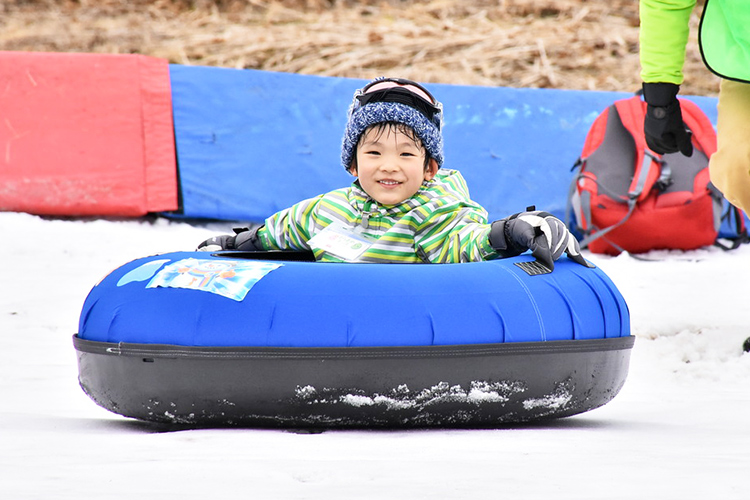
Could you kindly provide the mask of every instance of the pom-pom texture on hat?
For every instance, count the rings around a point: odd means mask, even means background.
[[[423,145],[430,156],[437,162],[438,166],[442,166],[443,160],[443,142],[441,133],[438,126],[417,110],[407,105],[394,102],[375,102],[360,106],[355,98],[350,110],[342,145],[341,161],[344,168],[349,169],[356,154],[356,147],[360,137],[369,126],[379,123],[388,122],[396,122],[409,126],[421,140]],[[443,117],[435,117],[439,120]]]

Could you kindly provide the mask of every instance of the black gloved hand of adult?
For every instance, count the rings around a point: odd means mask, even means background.
[[[221,235],[209,238],[198,245],[197,250],[200,251],[240,250],[247,251],[252,251],[263,250],[258,241],[257,234],[259,227],[252,230],[248,228],[234,228],[235,235]]]
[[[643,95],[647,105],[647,112],[644,121],[644,131],[647,144],[650,149],[659,154],[680,152],[686,156],[691,156],[693,151],[692,135],[683,122],[681,109],[677,94],[680,86],[669,83],[643,83]]]
[[[522,253],[527,250],[531,250],[534,257],[548,269],[553,270],[555,261],[565,252],[571,259],[588,268],[588,264],[582,256],[578,242],[560,219],[546,212],[538,211],[528,211],[513,215],[506,219],[494,222],[490,234],[490,244],[495,248],[508,256]]]

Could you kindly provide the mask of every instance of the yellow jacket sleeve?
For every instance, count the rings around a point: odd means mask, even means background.
[[[683,80],[683,68],[689,32],[689,21],[691,13],[696,4],[696,0],[640,0],[640,49],[641,77],[644,82],[651,83],[661,82],[666,83],[681,84]]]

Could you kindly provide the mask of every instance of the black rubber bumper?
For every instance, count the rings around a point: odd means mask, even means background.
[[[146,421],[216,427],[224,426],[287,427],[488,427],[575,415],[602,406],[616,396],[626,380],[634,337],[587,340],[443,346],[352,348],[188,347],[184,346],[93,342],[74,337],[81,387],[97,404],[115,413]]]

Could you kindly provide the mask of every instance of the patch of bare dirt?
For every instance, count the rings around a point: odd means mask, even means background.
[[[638,2],[634,0],[292,0],[267,1],[253,0],[3,0],[0,4],[0,50],[111,53],[136,53],[165,58],[176,64],[219,66],[334,76],[369,78],[382,75],[399,76],[427,82],[496,86],[633,91],[640,87],[638,51]],[[683,89],[684,94],[717,95],[719,81],[704,68],[696,42],[700,7],[693,13]]]

